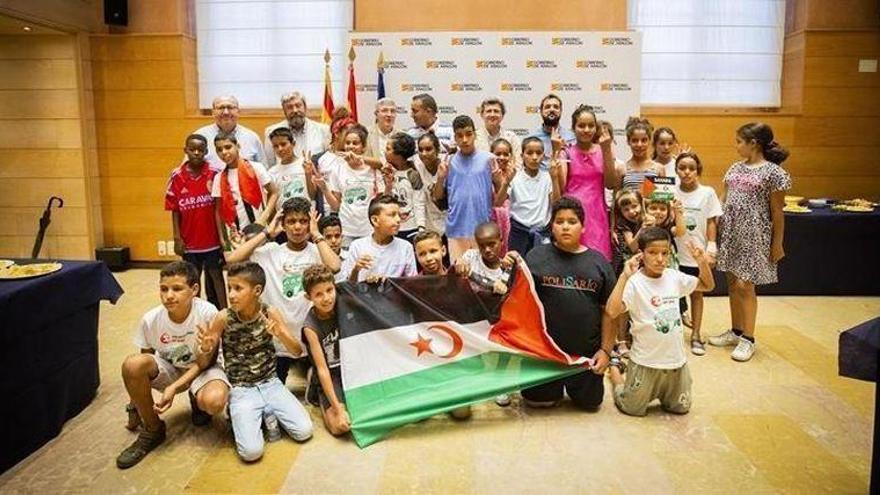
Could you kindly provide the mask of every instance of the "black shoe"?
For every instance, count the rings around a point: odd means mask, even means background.
[[[151,451],[163,443],[166,437],[166,431],[164,422],[162,422],[160,428],[155,431],[142,430],[133,444],[128,447],[117,457],[116,464],[119,469],[126,469],[138,464]]]
[[[212,416],[199,408],[196,400],[194,395],[190,391],[189,396],[191,407],[191,419],[194,426],[205,426],[210,424]]]

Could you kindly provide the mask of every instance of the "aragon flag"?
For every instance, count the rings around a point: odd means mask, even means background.
[[[342,283],[338,285],[337,313],[340,325],[340,349],[343,387],[355,442],[362,448],[378,441],[398,427],[469,404],[485,401],[501,394],[536,385],[581,372],[592,364],[591,359],[569,355],[557,347],[546,331],[543,310],[526,267],[519,265],[514,272],[511,287],[504,297],[473,291],[469,281],[455,275],[391,279],[380,285]]]

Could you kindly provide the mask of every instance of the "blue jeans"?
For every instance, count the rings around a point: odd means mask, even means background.
[[[508,240],[508,249],[516,251],[524,258],[531,249],[539,245],[549,242],[550,234],[549,229],[545,226],[529,228],[522,224],[511,218],[511,228]]]
[[[236,386],[231,389],[229,402],[231,419],[238,455],[245,461],[255,461],[263,455],[264,441],[261,428],[264,410],[276,416],[280,425],[295,441],[302,442],[311,438],[313,430],[312,422],[308,413],[302,405],[293,395],[274,375],[270,380],[253,386]]]

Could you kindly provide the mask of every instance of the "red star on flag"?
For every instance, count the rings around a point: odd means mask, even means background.
[[[419,332],[418,336],[417,341],[408,344],[416,348],[417,352],[417,356],[419,356],[423,353],[429,353],[434,354],[430,346],[433,339],[428,338],[428,339],[423,338]]]

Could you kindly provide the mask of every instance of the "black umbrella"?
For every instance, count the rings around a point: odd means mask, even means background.
[[[56,199],[58,203],[58,208],[62,208],[64,203],[63,199],[52,195],[49,200],[45,209],[39,221],[39,229],[32,251],[32,258],[37,259],[39,254],[46,230],[50,223],[51,209],[53,203]]]

